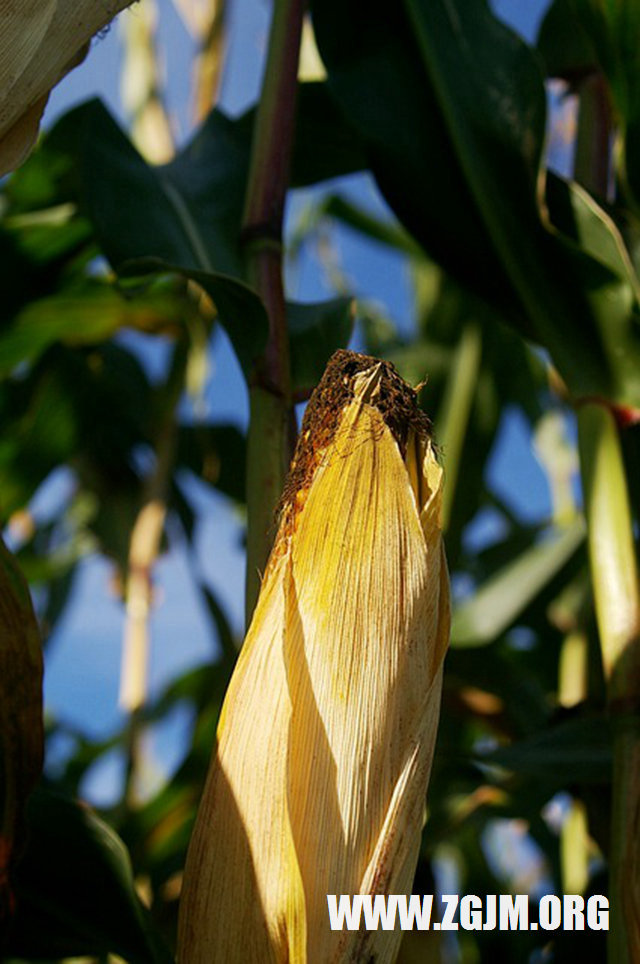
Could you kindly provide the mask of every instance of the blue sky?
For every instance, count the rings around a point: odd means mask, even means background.
[[[50,645],[45,676],[46,707],[52,714],[97,738],[108,736],[123,721],[117,703],[123,613],[121,604],[110,591],[111,567],[105,560],[91,556],[83,562],[72,601]],[[151,693],[158,693],[168,681],[189,667],[209,659],[216,648],[211,629],[192,586],[183,545],[175,538],[170,553],[159,562],[156,573],[157,601],[152,618]],[[204,576],[218,595],[238,632],[242,629],[244,566],[241,523],[224,501],[194,479],[187,483],[201,515],[197,536],[198,562]],[[354,293],[380,302],[404,334],[411,332],[411,286],[405,262],[399,255],[342,230],[335,236],[341,261],[354,286]],[[270,6],[262,0],[235,0],[231,4],[229,47],[220,104],[229,113],[238,114],[253,102],[258,92],[267,37]],[[524,424],[514,415],[504,421],[489,471],[503,499],[531,520],[547,516],[550,508],[545,478],[533,455]],[[101,96],[124,124],[118,89],[120,56],[118,30],[115,24],[94,46],[88,59],[53,92],[45,117],[45,128],[70,107],[90,96]],[[191,42],[170,0],[160,0],[160,43],[166,63],[168,105],[181,143],[188,137],[189,66],[192,54]],[[211,375],[206,390],[207,413],[217,421],[229,421],[246,428],[248,409],[246,392],[239,369],[223,332],[216,332],[210,350]],[[189,718],[178,713],[154,737],[153,756],[167,775],[179,760]],[[117,794],[122,764],[113,754],[90,774],[83,791],[97,803],[107,803]],[[534,37],[545,3],[502,0],[494,5],[501,16],[515,24],[528,38]],[[315,301],[331,293],[311,254],[303,257],[295,276],[294,298]],[[387,216],[386,208],[369,177],[361,176],[341,183],[359,202]],[[164,349],[141,336],[125,335],[125,342],[138,352],[151,373],[161,365]],[[55,511],[55,501],[70,481],[63,471],[36,497],[37,512]],[[293,225],[310,196],[296,192],[290,202],[288,223]],[[491,518],[478,521],[476,538],[482,539],[491,533]],[[136,16],[135,6],[121,16]]]

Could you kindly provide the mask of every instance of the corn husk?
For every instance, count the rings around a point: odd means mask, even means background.
[[[346,351],[335,354],[307,409],[290,478],[283,500],[280,525],[253,619],[221,712],[217,741],[186,864],[179,928],[179,960],[184,964],[288,962],[394,961],[401,933],[397,931],[330,931],[326,894],[410,893],[417,859],[439,711],[442,665],[449,634],[449,589],[440,526],[442,471],[435,456],[426,418],[417,408],[415,394],[388,364]]]
[[[91,38],[133,0],[0,0],[0,175],[12,170],[23,161],[34,144],[50,90],[71,69],[84,59]]]

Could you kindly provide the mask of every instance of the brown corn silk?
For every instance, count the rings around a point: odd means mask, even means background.
[[[330,931],[326,894],[410,893],[417,859],[439,712],[442,664],[449,637],[449,588],[440,525],[442,471],[436,459],[426,416],[417,408],[416,395],[389,364],[343,350],[334,355],[309,404],[281,508],[279,530],[262,585],[259,601],[223,706],[214,754],[187,859],[179,925],[180,964],[291,962],[394,961],[401,931]]]

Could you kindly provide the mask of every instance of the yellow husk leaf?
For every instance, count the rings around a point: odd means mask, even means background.
[[[330,931],[326,894],[409,893],[418,855],[426,793],[439,714],[442,663],[450,632],[448,579],[439,524],[442,472],[420,420],[406,426],[405,456],[377,404],[390,376],[413,396],[390,366],[343,351],[338,359],[352,390],[320,452],[314,450],[309,477],[297,492],[290,492],[253,620],[228,691],[218,729],[218,739],[188,855],[180,916],[179,959],[183,964],[251,962],[332,962],[365,960],[394,961],[401,932]],[[301,446],[316,446],[313,428],[303,427]]]
[[[133,0],[0,0],[0,175],[16,167],[23,161],[35,142],[41,117],[46,105],[49,91],[66,73],[83,60],[92,36]]]

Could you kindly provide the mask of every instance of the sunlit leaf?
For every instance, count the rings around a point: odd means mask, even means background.
[[[496,639],[517,620],[522,612],[568,561],[584,540],[584,524],[580,521],[532,547],[477,589],[470,599],[459,604],[454,610],[451,643],[453,647],[483,646]]]
[[[69,345],[87,345],[107,339],[122,327],[130,327],[145,331],[163,331],[174,329],[185,320],[193,309],[185,298],[170,290],[144,293],[132,298],[126,298],[111,285],[94,282],[86,285],[83,290],[63,293],[32,301],[19,312],[13,324],[0,333],[0,377],[7,375],[19,364],[33,361],[50,345],[59,341]]]

